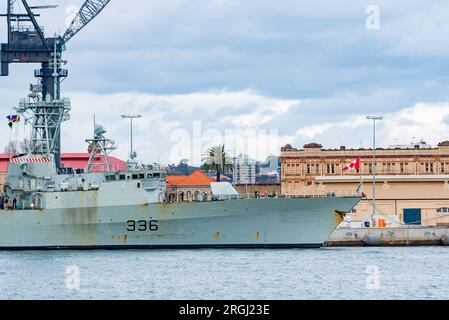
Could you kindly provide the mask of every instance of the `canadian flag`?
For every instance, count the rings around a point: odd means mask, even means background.
[[[360,158],[357,158],[347,165],[343,167],[343,171],[354,170],[359,170],[360,166]]]

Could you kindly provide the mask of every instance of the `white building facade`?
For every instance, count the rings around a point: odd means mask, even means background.
[[[233,159],[234,166],[233,173],[233,180],[234,184],[256,184],[256,161],[250,158],[246,155],[240,155]]]

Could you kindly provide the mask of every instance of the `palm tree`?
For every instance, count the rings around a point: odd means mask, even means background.
[[[229,157],[224,145],[220,145],[213,147],[209,148],[204,155],[202,160],[203,162],[202,169],[207,172],[216,172],[216,181],[219,182],[221,181],[221,174],[226,171],[234,168],[231,157]]]

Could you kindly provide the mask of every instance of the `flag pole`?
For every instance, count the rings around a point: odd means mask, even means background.
[[[363,186],[364,188],[363,179],[362,171],[361,158],[361,153],[359,150],[359,165],[360,181],[360,192],[364,193],[363,192]]]
[[[367,116],[366,119],[368,120],[372,120],[373,122],[373,208],[371,220],[371,223],[374,224],[377,211],[376,210],[376,177],[377,173],[376,152],[376,121],[379,121],[385,119],[381,116]]]

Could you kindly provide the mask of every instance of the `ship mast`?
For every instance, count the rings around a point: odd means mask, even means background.
[[[86,173],[95,172],[111,172],[112,170],[109,160],[109,153],[116,150],[116,145],[114,141],[104,137],[106,130],[100,125],[94,125],[94,138],[86,140],[89,145],[89,149],[90,155],[88,163],[86,169]]]

